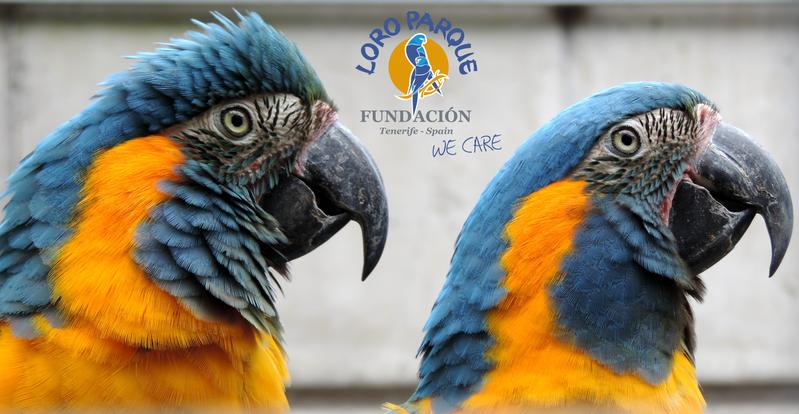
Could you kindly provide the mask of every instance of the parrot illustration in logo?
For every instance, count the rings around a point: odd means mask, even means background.
[[[407,59],[413,66],[410,76],[407,93],[400,98],[412,99],[412,112],[415,113],[417,109],[419,99],[436,92],[442,95],[441,85],[445,79],[447,79],[446,75],[442,75],[437,71],[434,72],[428,58],[427,52],[424,45],[427,43],[427,36],[421,33],[417,33],[408,40],[405,47],[405,54]]]
[[[772,243],[771,275],[777,270],[787,250],[793,227],[793,206],[785,178],[773,159],[741,130],[721,121],[715,105],[703,95],[682,85],[651,82],[625,84],[604,90],[567,108],[541,128],[517,150],[485,189],[458,236],[448,275],[425,326],[417,388],[406,404],[385,406],[396,413],[456,413],[599,412],[630,413],[701,413],[705,405],[694,370],[694,324],[688,297],[702,298],[703,285],[698,275],[730,252],[758,213],[763,216]]]
[[[129,70],[109,77],[93,103],[46,137],[10,176],[5,194],[9,198],[0,227],[0,411],[34,410],[187,409],[282,412],[288,409],[284,387],[287,376],[275,296],[288,261],[314,250],[352,219],[360,224],[364,235],[364,278],[372,271],[381,255],[387,232],[387,207],[382,180],[367,150],[337,119],[337,111],[319,79],[295,45],[254,13],[237,14],[237,23],[215,12],[217,23],[197,23],[204,32],[191,32],[150,53],[143,53]]]

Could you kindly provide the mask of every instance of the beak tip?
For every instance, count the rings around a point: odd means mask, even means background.
[[[769,274],[769,278],[773,277],[778,269],[781,263],[781,258],[779,259],[773,258],[771,263],[770,265]]]
[[[381,259],[385,244],[385,234],[383,234],[377,242],[373,244],[366,242],[369,238],[365,238],[364,249],[364,260],[361,281],[365,281],[372,273]]]
[[[771,241],[772,249],[769,277],[773,276],[780,266],[788,250],[792,235],[793,223],[793,207],[790,194],[787,189],[787,184],[784,185],[786,189],[779,209],[774,209],[766,208],[763,213],[763,217],[766,222],[768,234]]]
[[[376,266],[376,262],[374,262],[370,260],[365,256],[364,258],[364,262],[362,271],[361,280],[362,282],[365,281],[372,272]]]
[[[780,250],[772,252],[772,257],[770,265],[769,273],[769,277],[773,277],[776,272],[780,266],[785,254],[787,248],[786,244],[786,250]]]
[[[379,257],[377,259],[371,260],[365,260],[362,272],[361,281],[364,281],[369,277],[376,267]]]

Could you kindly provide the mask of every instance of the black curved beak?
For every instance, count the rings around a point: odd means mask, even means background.
[[[739,129],[721,122],[715,132],[710,146],[699,161],[691,182],[685,181],[679,184],[671,209],[670,222],[681,255],[694,273],[698,274],[710,267],[731,251],[746,231],[756,214],[763,215],[771,241],[772,255],[769,276],[774,274],[786,253],[793,229],[793,210],[791,196],[783,174],[771,156]]]
[[[262,207],[277,220],[289,242],[277,247],[278,251],[289,261],[302,256],[324,243],[351,220],[358,222],[362,229],[364,252],[362,281],[372,272],[381,257],[386,240],[388,224],[387,202],[382,178],[371,156],[354,135],[340,123],[336,122],[306,149],[306,153],[300,158],[298,169],[293,175],[284,178],[262,201]]]

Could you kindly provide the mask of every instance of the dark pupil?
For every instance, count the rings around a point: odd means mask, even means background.
[[[622,134],[621,139],[622,144],[625,146],[630,146],[633,144],[634,140],[634,139],[631,135],[627,134]]]
[[[233,114],[231,118],[231,123],[234,127],[238,128],[242,126],[244,124],[244,120],[242,116],[238,114]]]

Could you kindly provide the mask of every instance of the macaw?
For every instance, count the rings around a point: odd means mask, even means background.
[[[396,413],[509,412],[578,412],[699,413],[705,405],[695,374],[693,321],[688,297],[702,298],[703,286],[698,275],[730,252],[757,213],[764,217],[772,242],[771,275],[776,271],[787,249],[792,229],[792,203],[784,177],[774,161],[740,130],[722,121],[715,105],[699,92],[677,84],[646,82],[625,84],[605,90],[568,107],[523,143],[483,192],[459,234],[448,275],[427,322],[420,350],[419,384],[414,393],[404,405],[385,404]]]
[[[426,35],[419,33],[408,40],[405,49],[406,57],[410,63],[414,66],[410,76],[407,94],[412,95],[412,112],[415,113],[418,105],[419,94],[420,90],[428,80],[433,78],[432,68],[428,59],[426,50],[424,45],[427,41]],[[439,94],[442,94],[438,84],[434,81],[433,86]]]
[[[337,119],[337,112],[317,75],[294,44],[254,13],[238,14],[238,23],[214,12],[217,23],[194,22],[204,30],[190,33],[150,53],[142,53],[129,70],[110,77],[91,105],[48,135],[8,178],[7,203],[0,234],[0,411],[26,409],[142,409],[169,408],[286,411],[285,383],[287,376],[275,296],[288,262],[323,243],[352,219],[360,224],[364,235],[364,279],[380,258],[387,231],[387,208],[382,180],[368,152]]]

